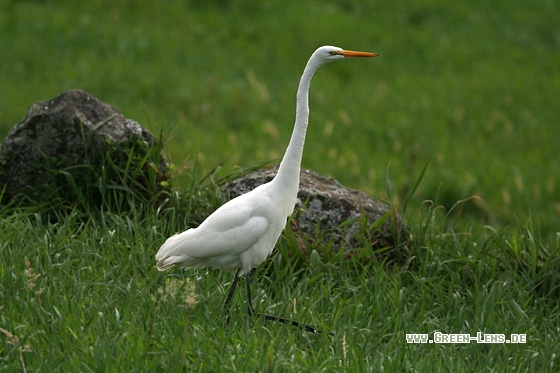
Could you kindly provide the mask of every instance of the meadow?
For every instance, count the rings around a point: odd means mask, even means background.
[[[0,139],[23,117],[33,102],[53,98],[66,89],[80,88],[113,105],[163,139],[164,152],[176,171],[168,205],[133,205],[126,212],[66,210],[54,217],[37,208],[0,208],[0,371],[536,371],[558,370],[560,345],[560,272],[560,127],[558,123],[560,88],[560,5],[554,1],[536,1],[447,3],[437,0],[418,2],[285,1],[281,3],[233,0],[145,2],[0,1],[0,121]],[[228,314],[222,304],[234,273],[209,270],[157,272],[153,256],[166,237],[198,222],[219,204],[216,185],[231,175],[256,164],[279,161],[288,142],[293,123],[296,85],[309,55],[322,44],[380,53],[381,58],[338,62],[322,67],[314,78],[310,95],[311,114],[303,165],[390,204],[402,213],[413,234],[405,261],[391,264],[373,256],[367,244],[346,254],[308,239],[304,256],[288,229],[271,258],[253,273],[256,308],[271,314],[296,319],[331,333],[313,335],[290,326],[248,317],[241,290]],[[406,333],[526,334],[527,343],[408,344]]]

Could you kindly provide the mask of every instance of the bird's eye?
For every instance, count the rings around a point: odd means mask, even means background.
[[[336,55],[337,54],[336,51],[329,51],[329,55]]]

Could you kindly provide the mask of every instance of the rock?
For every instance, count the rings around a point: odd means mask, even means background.
[[[292,229],[297,233],[314,238],[318,229],[326,234],[320,238],[321,243],[332,243],[335,248],[348,249],[364,247],[363,237],[358,237],[357,233],[365,231],[364,224],[370,227],[379,221],[379,229],[372,229],[367,238],[373,248],[382,250],[401,246],[409,240],[409,233],[405,224],[395,210],[383,203],[371,198],[361,191],[345,187],[335,180],[331,178],[303,168],[300,174],[300,183],[297,201],[292,220]],[[224,199],[231,199],[273,179],[277,172],[278,166],[258,169],[226,185],[223,190]],[[379,219],[387,218],[382,224]],[[362,212],[365,216],[362,220]]]
[[[113,183],[122,183],[122,180],[106,180],[117,171],[111,170],[116,163],[131,155],[136,159],[141,159],[153,148],[157,145],[157,139],[148,131],[132,120],[126,118],[114,107],[104,103],[82,90],[70,90],[51,100],[33,104],[24,119],[11,129],[3,143],[0,152],[0,187],[5,187],[5,197],[9,199],[19,193],[34,194],[61,189],[62,193],[76,188],[68,185],[70,175],[78,184],[78,188],[86,187],[91,189],[92,185],[80,186],[80,182],[97,184],[98,180],[86,180],[87,173]],[[159,182],[167,178],[167,166],[158,146],[156,157],[160,160],[149,166],[156,169]],[[146,164],[140,173],[148,172]],[[113,166],[106,164],[110,157]]]

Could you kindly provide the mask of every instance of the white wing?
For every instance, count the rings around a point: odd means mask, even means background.
[[[222,260],[229,263],[241,261],[239,257],[242,253],[255,245],[265,234],[271,225],[269,218],[273,213],[274,207],[265,192],[261,193],[254,191],[238,197],[223,205],[211,215],[198,227],[170,237],[159,250],[156,256],[160,270],[166,269],[174,264],[182,264],[189,267],[203,265],[210,265],[225,269],[233,266],[233,264],[220,264]]]

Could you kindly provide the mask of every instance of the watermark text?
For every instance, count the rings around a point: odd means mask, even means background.
[[[492,334],[477,332],[475,336],[468,334],[447,334],[439,332],[434,332],[431,339],[428,334],[406,334],[406,339],[407,343],[420,344],[425,343],[448,344],[455,344],[459,343],[466,344],[472,343],[485,344],[509,344],[526,343],[526,334],[510,334],[506,336],[506,334]]]

